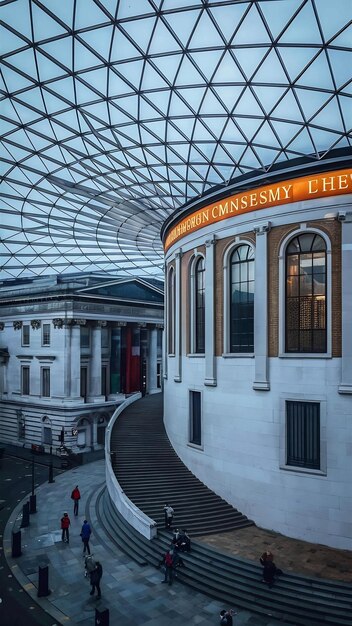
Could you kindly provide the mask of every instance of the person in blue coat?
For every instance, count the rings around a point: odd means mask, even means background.
[[[81,534],[82,541],[84,546],[83,551],[83,556],[86,552],[87,551],[89,555],[90,553],[89,541],[91,533],[91,528],[87,520],[84,520],[81,531],[80,536]]]

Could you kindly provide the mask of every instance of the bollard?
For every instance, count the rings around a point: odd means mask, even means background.
[[[97,609],[95,609],[95,626],[109,626],[109,609],[107,609],[100,611]]]
[[[21,524],[21,528],[23,528],[28,527],[30,523],[29,518],[29,502],[28,502],[23,505],[22,521]]]
[[[40,597],[44,597],[50,595],[51,591],[48,586],[48,575],[49,573],[48,566],[39,566],[38,575],[38,589],[37,596]]]
[[[36,507],[36,495],[32,495],[30,496],[29,505],[29,513],[32,514],[37,512]]]
[[[18,557],[22,555],[21,546],[21,531],[19,530],[17,531],[12,531],[12,556],[13,558]]]
[[[53,483],[55,482],[53,476],[53,464],[54,463],[50,462],[49,469],[49,476],[48,481],[49,483]]]

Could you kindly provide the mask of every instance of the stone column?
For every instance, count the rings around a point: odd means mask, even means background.
[[[92,420],[91,427],[91,446],[92,450],[96,449],[97,447],[97,425],[99,417],[99,416],[95,415]]]
[[[205,375],[204,384],[208,386],[217,386],[216,373],[215,346],[215,308],[214,277],[215,249],[216,240],[215,235],[212,239],[205,242],[206,247],[205,270]]]
[[[341,249],[342,273],[342,348],[341,371],[341,381],[338,390],[340,394],[352,394],[352,212],[342,213],[339,213],[339,219],[341,223],[342,233]]]
[[[148,374],[147,387],[147,393],[151,394],[155,393],[159,391],[157,387],[157,334],[158,332],[156,328],[149,330],[148,343],[148,365],[147,370]]]
[[[91,354],[89,372],[89,384],[87,402],[100,403],[105,402],[105,396],[102,395],[101,390],[101,376],[102,360],[101,356],[102,352],[101,345],[101,328],[108,323],[103,321],[98,321],[96,325],[92,329],[91,350]]]
[[[254,307],[254,344],[255,366],[255,373],[253,385],[253,389],[266,391],[270,390],[270,385],[268,371],[268,295],[267,242],[267,235],[270,230],[270,221],[268,223],[254,229],[256,236],[255,267],[255,284]]]
[[[174,382],[182,382],[182,337],[181,326],[182,322],[181,305],[181,269],[182,249],[176,253],[175,258],[175,334],[175,371]]]
[[[77,320],[72,320],[71,332],[70,353],[70,400],[76,399],[80,398],[80,368],[81,364],[80,337],[80,324]]]

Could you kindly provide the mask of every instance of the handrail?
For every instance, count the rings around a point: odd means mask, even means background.
[[[105,457],[106,479],[107,489],[113,505],[126,521],[141,534],[145,537],[150,540],[156,536],[157,532],[157,523],[141,511],[126,495],[120,485],[113,470],[111,458],[114,451],[111,451],[111,434],[116,421],[120,415],[128,406],[142,397],[142,393],[138,392],[130,397],[117,407],[106,429],[105,440]]]

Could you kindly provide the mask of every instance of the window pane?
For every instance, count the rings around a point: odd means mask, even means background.
[[[50,368],[42,368],[42,396],[45,397],[50,397]]]
[[[30,326],[28,325],[24,325],[22,328],[22,344],[23,346],[27,346],[30,345]]]
[[[190,394],[190,409],[191,413],[190,434],[190,442],[197,445],[201,445],[201,392],[191,391]]]
[[[254,257],[253,250],[247,245],[242,245],[234,251],[231,257],[230,264],[231,268],[230,277],[230,290],[231,295],[230,312],[230,352],[250,353],[254,351]]]
[[[200,258],[196,264],[195,271],[195,287],[196,291],[195,296],[195,353],[205,353],[205,270],[204,259]]]
[[[50,345],[50,324],[43,324],[42,331],[42,337],[43,345]]]

